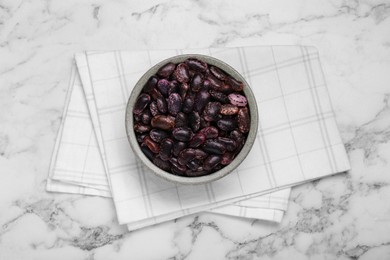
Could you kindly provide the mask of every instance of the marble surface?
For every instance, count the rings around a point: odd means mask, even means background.
[[[241,259],[390,259],[390,2],[382,0],[320,1],[254,1],[161,0],[143,1],[38,1],[2,0],[0,4],[0,259]],[[254,45],[289,45],[293,44],[314,45],[319,49],[338,123],[351,160],[352,170],[348,173],[335,176],[294,188],[287,213],[282,223],[278,225],[264,222],[206,214],[184,217],[171,222],[129,233],[117,223],[112,202],[104,198],[48,193],[44,190],[50,158],[61,117],[73,54],[78,51],[91,50],[157,48],[173,48]]]

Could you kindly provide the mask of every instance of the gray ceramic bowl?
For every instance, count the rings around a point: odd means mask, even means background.
[[[149,69],[140,79],[136,84],[128,100],[126,111],[126,120],[125,122],[128,139],[133,151],[138,157],[154,174],[174,183],[185,184],[202,184],[211,182],[221,178],[227,175],[231,172],[243,161],[250,151],[254,142],[257,133],[258,121],[258,113],[256,101],[252,92],[246,80],[237,71],[227,64],[215,58],[208,56],[196,54],[187,54],[172,57],[162,61]],[[142,152],[136,138],[133,128],[133,107],[145,84],[149,78],[157,72],[159,68],[169,62],[178,63],[185,61],[186,59],[191,57],[199,59],[209,64],[213,65],[222,69],[232,76],[245,84],[244,91],[247,98],[250,112],[251,121],[250,128],[245,145],[233,161],[222,169],[208,175],[197,177],[188,177],[178,176],[163,170],[154,165]]]

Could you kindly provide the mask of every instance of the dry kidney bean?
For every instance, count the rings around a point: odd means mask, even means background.
[[[169,78],[169,77],[174,71],[176,67],[176,64],[169,62],[171,63],[168,63],[163,66],[158,70],[157,75],[158,75],[163,78]]]
[[[161,158],[155,157],[153,158],[153,162],[156,166],[165,171],[169,171],[171,167],[170,168],[170,163],[167,161],[162,160]]]
[[[231,104],[234,105],[241,107],[245,107],[247,104],[247,100],[245,96],[235,93],[231,93],[233,94],[229,94],[228,97]]]
[[[195,98],[195,106],[194,106],[196,111],[200,113],[202,113],[205,106],[206,106],[210,99],[210,95],[208,91],[204,90],[200,90],[202,91],[198,92]]]
[[[187,115],[182,112],[179,112],[176,117],[175,120],[175,126],[176,128],[181,127],[187,126],[188,124],[188,120]]]
[[[177,158],[170,158],[169,161],[171,164],[171,169],[174,174],[179,175],[185,175],[186,170],[187,172],[187,167],[183,165],[179,164]]]
[[[190,113],[193,109],[195,101],[193,96],[192,95],[188,95],[184,101],[183,103],[182,110],[185,113]]]
[[[162,160],[165,161],[169,160],[171,157],[171,153],[173,148],[173,144],[174,144],[173,140],[169,138],[165,138],[161,143],[160,147],[160,151],[159,155]]]
[[[177,157],[178,159],[178,163],[182,165],[185,165],[191,161],[195,159],[196,159],[196,152],[195,150],[191,148],[187,148],[180,152],[179,156]]]
[[[202,150],[200,149],[193,149],[195,150],[196,158],[197,159],[201,159],[201,160],[206,158],[208,154]]]
[[[203,150],[210,153],[215,154],[220,154],[220,155],[224,154],[226,150],[225,146],[221,143],[214,139],[209,139],[207,140],[206,140],[203,146]]]
[[[210,170],[214,168],[221,162],[222,158],[222,156],[218,155],[211,155],[207,157],[204,162],[203,167],[206,170]]]
[[[144,133],[142,134],[138,134],[136,135],[137,141],[137,142],[142,143],[144,138],[148,135]]]
[[[202,116],[200,119],[200,128],[202,128],[202,129],[210,126],[210,122],[205,120]]]
[[[191,140],[193,136],[193,133],[191,129],[187,127],[181,127],[173,129],[172,134],[173,136],[176,140],[185,142]]]
[[[218,137],[219,132],[218,129],[212,126],[209,127],[203,128],[203,129],[199,131],[204,134],[206,138],[207,139],[214,138]]]
[[[162,142],[161,141],[169,136],[169,133],[165,131],[158,129],[152,129],[149,134],[150,138],[154,141],[158,143]]]
[[[149,78],[145,85],[143,89],[143,92],[150,93],[150,91],[156,87],[158,80],[159,79],[155,76],[153,76]]]
[[[179,94],[175,93],[173,93],[169,96],[168,103],[168,111],[171,115],[176,116],[179,111],[180,113],[182,106],[182,99]]]
[[[224,131],[231,131],[237,128],[237,120],[233,118],[225,118],[218,120],[217,124],[218,128],[219,128]]]
[[[153,117],[151,121],[151,123],[152,127],[164,130],[171,130],[174,128],[175,122],[173,117],[161,115],[156,115],[158,116]]]
[[[197,132],[199,130],[200,126],[200,117],[198,112],[194,111],[190,112],[188,118],[189,125],[191,128],[193,132]]]
[[[203,79],[201,75],[199,74],[195,74],[192,79],[191,84],[191,90],[194,92],[198,92],[203,86]]]
[[[200,169],[199,168],[203,165],[203,162],[202,161],[197,159],[193,159],[193,160],[187,163],[186,166],[192,170],[192,171],[196,171]]]
[[[240,131],[240,132],[245,133],[249,132],[250,122],[249,113],[247,108],[245,106],[244,108],[240,108],[237,118],[238,118],[238,127]]]
[[[163,96],[167,97],[168,95],[169,90],[171,86],[169,81],[166,79],[160,79],[157,84],[157,88],[161,93]]]
[[[209,92],[212,98],[219,102],[224,103],[228,103],[229,101],[228,97],[224,93],[213,90],[210,90]]]
[[[168,91],[168,95],[172,94],[173,93],[178,93],[179,91],[179,84],[176,80],[172,80],[170,83],[169,89]]]
[[[236,142],[232,139],[224,137],[219,137],[218,136],[217,141],[221,143],[225,146],[227,151],[234,151],[236,148]]]
[[[215,121],[217,118],[218,120],[218,115],[221,109],[221,104],[218,102],[209,102],[206,106],[203,113],[203,116],[206,121]]]
[[[152,117],[152,115],[149,109],[145,109],[141,115],[141,120],[143,124],[148,125],[150,124]]]
[[[197,59],[190,58],[186,60],[186,63],[190,69],[199,72],[205,72],[207,69],[208,68],[207,63],[204,62]]]
[[[223,115],[234,115],[238,113],[239,109],[238,107],[230,104],[225,104],[220,106],[222,107],[221,108],[220,113]]]
[[[231,163],[237,154],[241,151],[250,127],[250,118],[246,98],[242,91],[244,87],[243,83],[235,79],[219,68],[208,64],[198,59],[191,58],[179,64],[169,63],[162,66],[155,75],[149,78],[134,105],[133,111],[134,119],[134,130],[142,151],[155,165],[163,170],[180,176],[195,177],[212,173]]]
[[[149,125],[145,125],[141,123],[136,123],[134,126],[134,131],[138,133],[143,133],[148,132],[152,129],[151,128]]]
[[[175,77],[177,80],[178,81],[182,83],[187,82],[188,82],[190,78],[189,74],[188,67],[185,63],[181,63],[179,64],[178,64],[174,72]]]
[[[147,107],[151,100],[150,96],[148,94],[142,93],[137,99],[134,106],[133,111],[134,114],[137,115],[141,114],[146,107]]]
[[[173,155],[177,157],[181,151],[187,147],[187,143],[186,142],[176,141],[175,143],[174,141],[173,148]]]
[[[205,81],[204,79],[202,90],[207,91],[209,91],[210,87],[210,81],[206,79]]]
[[[188,84],[186,83],[182,83],[179,88],[179,93],[182,99],[184,100],[186,97],[187,93],[190,88]]]
[[[234,154],[229,152],[227,152],[222,155],[221,165],[226,165],[230,164],[233,160],[234,158]]]
[[[243,90],[244,86],[244,84],[229,76],[228,78],[227,76],[227,84],[231,86],[233,90],[234,91],[238,92]]]
[[[207,79],[210,83],[210,87],[215,90],[217,90],[223,87],[223,82],[218,79],[211,74],[207,76]]]
[[[164,97],[163,96],[159,96],[156,101],[158,110],[162,113],[164,114],[167,112],[168,106],[167,108],[167,103]]]
[[[153,117],[155,117],[155,116],[160,114],[159,110],[158,109],[157,103],[156,101],[152,101],[150,104],[150,111]]]
[[[197,134],[193,136],[193,137],[190,141],[189,143],[189,147],[194,148],[195,148],[201,145],[205,142],[206,138],[206,136],[205,135],[201,133],[197,133]]]
[[[150,161],[153,161],[154,155],[152,151],[145,145],[147,144],[142,143],[141,145],[141,149],[142,151],[145,155]]]
[[[218,79],[222,81],[225,81],[227,76],[225,72],[218,68],[214,66],[210,66],[210,72]]]
[[[143,139],[143,143],[154,153],[159,153],[160,149],[160,146],[149,137],[151,136],[147,136]]]

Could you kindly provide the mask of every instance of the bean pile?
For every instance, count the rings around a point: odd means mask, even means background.
[[[224,71],[216,67],[194,58],[190,58],[180,64],[167,63],[158,70],[157,74],[149,78],[135,104],[133,110],[135,132],[142,151],[157,167],[176,175],[194,177],[210,174],[229,164],[241,150],[244,145],[250,125],[250,116],[246,98],[243,92],[244,84],[230,76]]]

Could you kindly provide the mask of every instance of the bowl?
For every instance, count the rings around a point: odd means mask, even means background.
[[[171,182],[179,184],[203,184],[215,181],[227,175],[237,168],[247,156],[251,149],[257,135],[258,119],[258,113],[257,104],[254,95],[244,77],[233,68],[231,66],[220,60],[210,56],[195,54],[187,54],[183,55],[179,55],[163,60],[149,69],[139,80],[134,87],[128,100],[126,110],[125,123],[128,141],[134,153],[151,172],[160,177]],[[217,67],[223,70],[234,78],[244,83],[244,89],[243,91],[247,98],[250,116],[250,127],[245,144],[240,152],[236,156],[234,160],[223,168],[213,173],[207,175],[196,177],[188,177],[175,175],[165,171],[154,165],[146,156],[142,151],[136,139],[136,136],[133,129],[134,120],[133,119],[133,107],[145,84],[150,77],[157,73],[160,67],[170,62],[177,64],[184,61],[189,58],[195,58]]]

